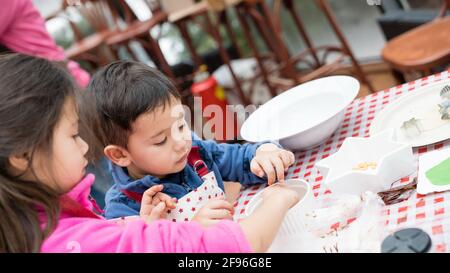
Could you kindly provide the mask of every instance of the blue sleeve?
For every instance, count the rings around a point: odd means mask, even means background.
[[[106,219],[111,219],[123,217],[139,215],[140,211],[140,204],[128,198],[113,187],[107,193],[105,199],[105,211],[104,215]]]
[[[202,146],[211,157],[218,168],[223,180],[234,181],[239,182],[244,185],[267,183],[267,179],[263,179],[253,174],[250,169],[250,163],[253,158],[258,147],[266,142],[252,144],[248,143],[244,144],[219,144],[210,140],[205,141],[198,141],[198,144]],[[193,140],[199,140],[198,137],[194,137]]]

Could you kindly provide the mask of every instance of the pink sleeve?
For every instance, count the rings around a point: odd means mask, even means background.
[[[39,12],[34,6],[31,0],[0,0],[0,43],[12,51],[29,55],[36,56],[53,61],[61,61],[66,60],[65,54],[63,49],[57,45],[46,29],[45,22]],[[81,87],[86,87],[89,81],[90,75],[85,70],[81,69],[77,63],[69,60],[68,69],[74,78]]]
[[[123,225],[100,219],[76,218],[61,219],[57,228],[45,242],[42,247],[42,252],[108,252],[129,253],[156,252],[160,253],[181,252],[251,252],[251,249],[238,223],[225,220],[210,228],[204,228],[195,222],[185,223],[175,223],[165,220],[156,221],[150,225],[141,220],[133,221]]]
[[[2,0],[0,0],[0,6],[1,4],[0,13],[0,44],[1,42],[1,38],[3,35],[14,21],[18,8],[18,1]]]
[[[3,27],[3,31],[0,31],[0,43],[15,52],[41,57],[54,61],[61,61],[66,59],[62,48],[58,47],[47,31],[44,20],[37,9],[36,9],[31,0],[18,0],[10,1],[0,0],[2,4],[0,15],[5,16],[6,20],[2,18],[1,22],[7,21]]]
[[[181,252],[220,253],[243,252],[252,252],[250,247],[238,223],[227,220],[223,220],[216,225],[208,228],[204,228],[195,222],[177,224],[167,221],[160,221],[152,224],[150,228],[154,229],[153,235],[154,237],[152,241],[158,242],[154,247],[154,252]]]
[[[67,66],[67,68],[80,87],[85,88],[89,84],[90,78],[90,74],[86,71],[81,68],[77,62],[72,61],[68,61]]]

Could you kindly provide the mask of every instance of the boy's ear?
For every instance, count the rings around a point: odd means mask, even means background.
[[[29,159],[26,153],[25,154],[17,155],[11,155],[9,158],[9,162],[14,169],[20,172],[22,172],[26,171],[29,167]]]
[[[126,149],[117,145],[109,145],[104,148],[104,152],[105,156],[115,164],[122,167],[128,167],[131,163],[131,159],[130,155]]]

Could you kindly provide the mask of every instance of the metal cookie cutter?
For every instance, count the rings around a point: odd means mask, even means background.
[[[440,92],[440,96],[442,100],[442,101],[439,105],[438,103],[439,111],[440,115],[441,113],[441,118],[442,120],[446,120],[450,119],[450,115],[449,115],[448,111],[450,108],[450,86],[448,85],[446,85]]]
[[[423,128],[422,124],[419,119],[413,118],[402,123],[401,130],[409,137],[415,137],[419,135],[423,132]]]

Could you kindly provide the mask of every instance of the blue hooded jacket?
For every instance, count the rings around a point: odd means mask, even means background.
[[[114,182],[114,184],[106,194],[105,218],[109,219],[135,215],[139,215],[140,209],[140,204],[126,196],[122,191],[123,190],[134,192],[141,194],[150,187],[160,184],[164,185],[162,192],[170,196],[179,199],[201,185],[203,181],[197,174],[191,166],[187,164],[185,168],[180,172],[169,175],[161,179],[150,175],[148,175],[140,179],[135,180],[129,176],[126,169],[116,165],[109,161],[108,166]],[[254,156],[257,148],[261,145],[268,142],[263,142],[255,144],[219,144],[213,141],[204,141],[194,134],[192,134],[192,146],[199,146],[199,151],[202,159],[206,164],[210,171],[214,171],[219,187],[224,190],[223,180],[228,181],[238,181],[244,185],[258,184],[267,183],[266,179],[259,178],[250,171],[250,163]]]

